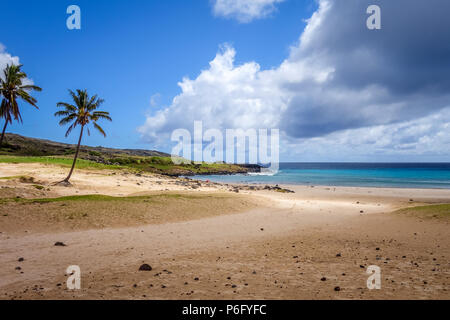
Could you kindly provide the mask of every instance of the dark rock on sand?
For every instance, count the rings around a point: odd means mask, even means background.
[[[152,267],[148,264],[142,264],[139,269],[139,271],[152,271]]]

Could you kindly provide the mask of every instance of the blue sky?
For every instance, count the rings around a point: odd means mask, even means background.
[[[64,138],[65,128],[60,128],[53,116],[58,101],[69,101],[67,89],[85,89],[105,99],[104,109],[110,112],[114,122],[103,124],[108,134],[106,139],[97,134],[82,140],[84,144],[114,147],[171,150],[170,135],[176,128],[191,128],[195,120],[202,120],[205,128],[280,128],[282,161],[450,161],[450,20],[445,16],[450,10],[449,1],[369,0],[209,0],[182,1],[175,0],[123,1],[115,0],[75,1],[25,1],[7,1],[0,12],[4,32],[0,36],[0,66],[12,59],[19,59],[31,79],[45,91],[35,94],[39,102],[40,112],[23,105],[23,125],[13,124],[8,131],[30,136],[75,143],[77,134]],[[81,7],[82,30],[66,29],[66,9],[71,3]],[[381,30],[367,30],[367,7],[375,3],[382,9]]]
[[[24,124],[8,127],[8,131],[30,136],[64,141],[64,128],[59,128],[53,115],[56,109],[56,102],[69,100],[67,89],[87,88],[89,93],[96,93],[105,99],[104,109],[109,111],[114,119],[113,123],[104,125],[109,135],[106,139],[96,134],[85,140],[86,144],[130,148],[153,148],[149,143],[143,142],[135,128],[141,125],[146,114],[158,108],[149,104],[153,94],[160,94],[156,101],[161,105],[169,104],[180,90],[177,84],[184,76],[195,77],[215,55],[221,43],[229,43],[240,50],[240,61],[257,60],[265,69],[278,65],[288,53],[289,46],[296,41],[304,25],[303,19],[312,14],[315,5],[310,1],[292,1],[281,4],[278,14],[246,25],[233,20],[214,17],[210,1],[158,0],[144,1],[140,0],[122,1],[113,0],[77,1],[8,1],[0,12],[0,19],[10,32],[3,33],[0,38],[8,53],[19,58],[30,78],[45,90],[35,95],[39,101],[40,112],[26,106],[23,107]],[[66,25],[66,8],[75,2],[81,9],[82,19],[82,30],[67,30]],[[66,141],[76,142],[76,134],[72,134]]]

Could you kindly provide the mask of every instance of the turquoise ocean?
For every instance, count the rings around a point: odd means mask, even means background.
[[[194,176],[195,179],[229,183],[262,184],[285,184],[308,185],[339,186],[370,187],[422,188],[429,188],[450,189],[450,163],[281,163],[279,171],[274,174],[221,175],[207,176]]]

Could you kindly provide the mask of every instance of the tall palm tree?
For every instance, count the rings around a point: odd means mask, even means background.
[[[94,111],[105,101],[96,95],[89,97],[89,96],[86,90],[77,90],[76,93],[70,90],[69,91],[74,103],[73,105],[68,103],[62,102],[57,103],[57,107],[61,107],[65,109],[55,113],[55,116],[61,116],[64,118],[58,123],[62,126],[71,123],[65,135],[67,137],[71,132],[75,128],[79,125],[81,126],[80,134],[72,166],[68,176],[61,182],[69,183],[69,179],[70,179],[74,169],[79,152],[81,142],[85,126],[92,122],[93,126],[105,137],[106,137],[104,130],[96,123],[100,119],[104,119],[112,121],[108,112],[102,111]],[[89,127],[87,129],[88,135],[90,135]]]
[[[0,93],[3,97],[0,107],[0,117],[4,118],[5,122],[0,139],[0,146],[2,145],[7,125],[12,123],[12,119],[13,119],[23,123],[17,100],[19,98],[32,105],[37,109],[39,109],[36,104],[37,100],[28,93],[33,90],[38,91],[43,91],[39,86],[23,84],[23,80],[27,78],[27,75],[21,69],[22,65],[7,65],[3,72],[4,72],[4,77],[0,79]]]

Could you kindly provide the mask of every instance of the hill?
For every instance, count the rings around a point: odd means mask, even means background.
[[[75,153],[76,145],[35,138],[21,136],[17,134],[7,133],[5,136],[6,144],[6,148],[4,147],[0,150],[0,154],[10,154],[28,156],[66,155]],[[103,155],[114,156],[122,155],[151,157],[156,156],[163,157],[170,157],[170,154],[152,150],[128,149],[120,149],[106,148],[101,146],[95,147],[81,145],[80,152],[85,153],[100,153]]]
[[[79,158],[88,162],[83,164],[84,167],[89,167],[89,162],[96,164],[100,164],[105,166],[132,168],[137,170],[156,173],[173,176],[187,175],[234,174],[260,171],[260,166],[256,165],[243,165],[216,163],[196,163],[192,162],[187,164],[177,165],[173,163],[169,154],[153,150],[129,149],[118,149],[101,147],[81,146],[80,151]],[[76,150],[76,145],[35,138],[26,137],[15,134],[7,133],[5,137],[6,142],[0,149],[0,162],[40,162],[50,157],[55,164],[55,158],[63,160],[61,163],[65,163],[72,158]]]

